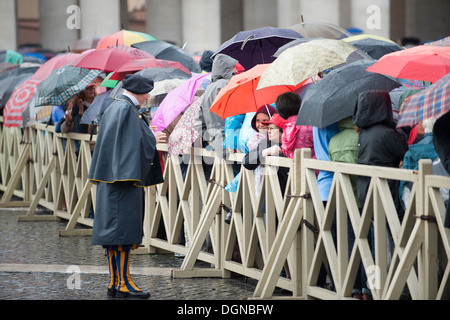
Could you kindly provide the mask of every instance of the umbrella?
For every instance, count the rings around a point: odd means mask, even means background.
[[[33,79],[39,80],[43,80],[47,78],[54,70],[73,62],[76,59],[81,56],[81,54],[71,53],[68,53],[64,54],[58,55],[44,63],[36,72],[33,77]]]
[[[125,30],[121,30],[121,31],[114,33],[100,39],[96,47],[98,49],[103,49],[107,48],[111,46],[123,45],[130,46],[136,43],[148,41],[154,41],[158,39],[148,34],[134,31]]]
[[[168,67],[170,68],[146,68],[142,70],[137,72],[137,74],[153,79],[155,82],[164,80],[169,79],[189,79],[191,76],[189,72],[189,74],[179,69]]]
[[[261,77],[258,87],[260,89],[271,86],[280,85],[288,85],[295,86],[309,78],[316,75],[320,72],[335,66],[346,63],[348,58],[351,53],[358,49],[340,40],[326,39],[318,39],[309,41],[290,48],[281,53],[279,57],[265,70]]]
[[[189,79],[191,76],[191,72],[187,73],[180,69],[168,67],[154,67],[150,68],[144,68],[136,73],[149,78],[156,82],[161,81],[167,79]],[[123,80],[125,74],[116,74],[116,72],[112,72],[107,76],[101,84],[101,86],[112,88],[116,86],[119,81]]]
[[[111,47],[104,49],[96,49],[83,54],[72,63],[72,66],[77,67],[88,69],[101,70],[106,72],[110,72],[114,71],[120,67],[127,62],[137,59],[152,58],[152,56],[145,52],[141,50],[135,49],[121,45],[117,47]]]
[[[391,53],[384,56],[369,68],[368,71],[374,72],[398,78],[435,82],[450,72],[450,47],[424,46],[422,45],[400,51]]]
[[[67,66],[57,69],[50,74],[48,78],[41,82],[38,87],[37,92],[35,107],[47,105],[63,105],[69,101],[72,97],[85,89],[101,72],[100,70],[92,70],[75,67],[68,65]]]
[[[450,94],[449,90],[450,78],[450,74],[448,74],[430,86],[407,98],[403,103],[401,107],[400,116],[397,127],[409,126],[413,126],[419,122],[426,119],[442,115],[450,110]]]
[[[359,93],[368,90],[378,90],[389,91],[401,85],[396,79],[366,71],[367,68],[375,62],[371,60],[359,60],[330,72],[316,84],[308,89],[302,101],[302,104],[297,119],[296,125],[302,125],[313,126],[323,128],[335,122],[353,115],[354,109],[357,99]]]
[[[225,87],[220,90],[211,106],[210,111],[218,115],[223,119],[234,115],[243,114],[250,112],[255,112],[262,106],[273,103],[280,94],[290,91],[294,91],[304,83],[302,83],[298,86],[279,85],[259,90],[257,88],[259,82],[262,74],[270,67],[270,64],[262,64],[254,67],[249,70],[237,75],[233,76]]]
[[[56,56],[46,62],[36,71],[32,77],[24,82],[15,89],[6,105],[4,113],[4,126],[17,127],[23,125],[24,120],[22,114],[28,105],[34,95],[38,85],[56,69],[66,65],[81,55],[78,54],[74,54],[70,53]]]
[[[0,106],[5,106],[7,102],[16,88],[25,81],[29,79],[32,75],[32,73],[26,73],[22,74],[13,76],[0,80]]]
[[[16,64],[9,63],[5,62],[1,62],[0,65],[0,76],[8,72],[17,68],[19,68],[20,67]]]
[[[24,74],[32,75],[40,68],[35,66],[31,67],[22,67],[21,65],[21,67],[11,70],[1,75],[0,76],[0,80],[2,80],[14,77],[23,75]]]
[[[150,98],[151,96],[166,95],[173,90],[185,82],[187,80],[181,79],[166,79],[160,81],[154,82],[154,87],[151,92],[149,92]]]
[[[184,65],[190,72],[200,73],[201,69],[198,62],[193,58],[193,56],[174,45],[167,42],[158,40],[159,41],[149,41],[133,44],[132,47],[140,49],[147,52],[151,54],[155,57],[159,59],[174,61],[178,62]]]
[[[168,156],[175,155],[183,154],[187,152],[194,142],[200,135],[194,128],[194,122],[197,115],[200,109],[201,104],[204,96],[203,95],[199,97],[194,97],[192,104],[188,107],[170,135],[168,139]]]
[[[92,103],[87,110],[85,110],[81,119],[80,124],[100,124],[101,116],[108,106],[112,103],[114,99],[111,95],[111,92],[105,92],[95,97]]]
[[[280,47],[296,39],[302,38],[303,37],[293,30],[280,28],[266,27],[256,29],[238,32],[235,36],[223,43],[215,52],[211,57],[213,59],[219,53],[225,54],[234,58],[247,70],[258,64],[266,64],[274,61],[275,57],[272,56]]]
[[[367,39],[373,39],[377,40],[391,43],[395,43],[395,42],[388,38],[383,37],[378,35],[366,34],[359,34],[357,35],[353,35],[349,37],[341,39],[346,42],[352,42]]]
[[[120,81],[121,80],[110,79],[114,76],[114,72],[110,72],[101,83],[100,86],[103,87],[112,88],[116,87],[116,86]]]
[[[295,31],[301,35],[306,38],[319,38],[319,37],[331,39],[340,39],[348,37],[352,35],[352,34],[343,28],[339,26],[330,23],[318,22],[309,22],[307,23],[303,22],[303,17],[301,17],[302,23],[294,25],[289,28]]]
[[[157,126],[159,131],[163,130],[182,112],[192,103],[194,97],[204,81],[209,75],[208,73],[203,73],[192,76],[189,80],[183,80],[183,83],[178,86],[174,89],[170,91],[161,103],[153,116],[152,125]]]
[[[379,59],[386,54],[402,50],[404,49],[398,44],[392,42],[388,42],[376,39],[370,38],[367,38],[354,41],[346,41],[355,47],[364,51],[370,56],[374,59],[378,60]]]
[[[430,42],[424,43],[424,45],[437,46],[446,47],[450,47],[450,36],[443,38],[442,39]]]
[[[116,70],[115,69],[116,76],[112,78],[118,81],[118,77],[121,77],[121,73],[126,75],[127,73],[134,72],[142,70],[146,68],[174,68],[179,69],[190,75],[191,73],[184,65],[180,63],[175,61],[165,60],[154,58],[148,58],[142,59],[131,60],[125,63]]]
[[[295,46],[299,44],[309,42],[309,41],[322,39],[324,38],[301,38],[299,39],[293,40],[280,47],[273,55],[273,57],[277,58],[279,55],[287,49]]]
[[[23,119],[22,114],[24,110],[34,95],[37,88],[41,81],[30,78],[16,88],[7,103],[4,109],[4,126],[9,127],[18,127],[22,125]]]

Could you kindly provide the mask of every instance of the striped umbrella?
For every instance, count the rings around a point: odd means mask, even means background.
[[[54,70],[47,79],[41,82],[37,89],[35,107],[47,105],[63,105],[69,101],[72,97],[85,89],[101,72],[100,70],[93,70],[74,67],[67,65],[67,66]]]
[[[100,39],[97,44],[97,49],[102,49],[107,48],[111,46],[123,45],[130,46],[133,44],[148,41],[156,41],[157,39],[149,34],[133,31],[125,30],[121,30],[121,31],[114,33]]]
[[[449,90],[450,78],[450,74],[447,75],[425,89],[405,99],[401,107],[400,114],[400,118],[397,127],[409,126],[413,126],[423,120],[444,114],[450,110],[450,94]]]
[[[35,93],[36,90],[40,83],[52,73],[56,69],[65,66],[79,56],[78,54],[73,54],[64,54],[56,56],[48,61],[39,68],[32,77],[24,82],[15,89],[7,103],[4,109],[4,125],[7,127],[18,127],[23,126],[23,113],[26,109]]]

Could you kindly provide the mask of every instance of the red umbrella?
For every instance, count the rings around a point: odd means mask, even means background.
[[[69,53],[56,56],[45,63],[36,71],[34,75],[16,88],[13,92],[4,109],[4,125],[7,127],[18,127],[22,125],[22,114],[28,104],[31,100],[39,84],[49,76],[53,71],[70,63],[82,55],[79,54]]]
[[[106,72],[111,72],[116,70],[124,64],[129,61],[137,59],[152,58],[151,55],[141,50],[121,45],[116,47],[111,47],[104,49],[96,49],[88,52],[84,54],[77,59],[72,63],[72,66],[84,68],[89,69],[102,70]]]
[[[288,85],[273,86],[257,90],[256,91],[261,75],[270,64],[260,64],[248,70],[232,77],[229,82],[224,88],[220,90],[213,103],[210,110],[221,117],[222,119],[239,114],[244,114],[250,112],[256,112],[259,107],[273,103],[280,94],[290,91],[294,91],[300,88],[307,80],[301,83],[297,86],[286,86]]]
[[[373,72],[404,79],[426,81],[435,82],[450,72],[450,47],[426,46],[422,45],[404,50],[386,54],[370,67],[366,70]]]
[[[179,69],[185,72],[190,75],[191,73],[185,66],[178,62],[172,61],[153,58],[148,58],[144,59],[140,59],[132,60],[128,61],[121,66],[116,70],[114,76],[110,78],[113,80],[123,80],[119,78],[124,74],[136,72],[142,70],[146,68],[170,68]]]

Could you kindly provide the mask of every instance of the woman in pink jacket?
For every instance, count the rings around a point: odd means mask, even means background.
[[[313,128],[310,126],[297,126],[295,125],[301,104],[301,97],[297,94],[293,92],[287,92],[278,96],[275,103],[278,112],[281,117],[287,120],[287,123],[283,129],[282,142],[282,152],[289,158],[293,158],[294,156],[295,149],[307,148],[311,148],[311,155],[312,159],[316,159],[313,140]]]

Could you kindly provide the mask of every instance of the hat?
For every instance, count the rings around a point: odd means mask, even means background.
[[[268,121],[265,121],[261,123],[265,125],[273,124],[283,129],[284,127],[288,122],[287,120],[282,118],[278,113],[275,113],[272,118]]]
[[[149,93],[154,88],[154,84],[153,80],[142,76],[143,75],[137,74],[131,74],[126,76],[124,80],[122,81],[123,87],[123,89],[135,94],[142,94]]]
[[[206,71],[207,72],[211,72],[212,68],[212,64],[213,60],[212,61],[211,57],[214,52],[210,50],[205,50],[202,55],[199,63],[202,70]]]
[[[256,131],[258,131],[257,127],[256,126],[256,118],[259,113],[262,113],[268,115],[270,119],[271,117],[277,112],[275,108],[269,105],[266,105],[259,108],[258,109],[252,119],[251,124],[252,128]]]

